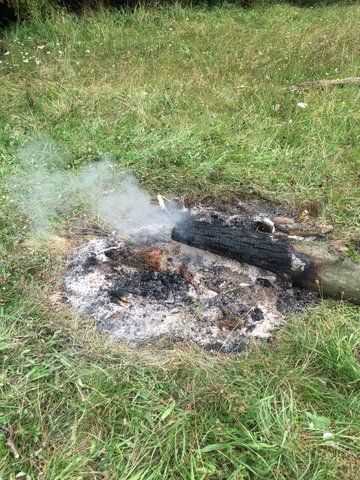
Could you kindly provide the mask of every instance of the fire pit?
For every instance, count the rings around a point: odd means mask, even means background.
[[[153,229],[147,228],[129,238],[120,238],[115,234],[90,239],[75,251],[68,264],[64,280],[65,298],[72,308],[81,314],[94,318],[99,330],[108,333],[114,339],[135,346],[158,343],[192,342],[208,350],[228,353],[242,351],[252,338],[268,339],[274,330],[283,324],[288,313],[300,311],[315,299],[315,294],[294,287],[289,283],[270,272],[198,249],[178,243],[170,239],[170,230],[167,226]],[[236,215],[226,221],[237,221]]]

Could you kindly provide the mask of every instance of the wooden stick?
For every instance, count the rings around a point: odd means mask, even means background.
[[[360,77],[350,77],[342,79],[326,79],[311,81],[307,81],[299,84],[293,85],[289,87],[291,91],[299,91],[314,88],[324,88],[340,86],[340,87],[348,85],[360,85]]]
[[[12,427],[7,428],[3,427],[0,427],[0,431],[4,433],[6,440],[5,444],[9,449],[15,459],[19,459],[20,455],[15,445],[14,440],[14,433]]]

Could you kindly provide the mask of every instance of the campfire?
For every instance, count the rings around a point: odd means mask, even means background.
[[[123,171],[108,159],[86,165],[75,172],[63,169],[55,170],[47,149],[59,155],[54,145],[39,149],[36,145],[23,155],[32,158],[30,170],[25,164],[20,174],[10,180],[8,187],[22,212],[28,216],[34,231],[48,232],[57,217],[82,206],[91,218],[97,218],[99,225],[105,225],[106,234],[100,230],[71,254],[64,277],[64,298],[77,313],[95,319],[98,329],[109,333],[111,337],[134,346],[156,342],[193,342],[207,349],[225,352],[239,351],[253,338],[268,338],[286,319],[288,312],[301,310],[318,296],[335,298],[360,304],[360,264],[351,259],[346,246],[336,238],[331,242],[324,237],[332,228],[295,212],[293,217],[281,208],[253,202],[247,204],[236,202],[230,206],[186,205],[159,197],[157,204],[130,172]]]
[[[207,350],[228,353],[242,351],[252,339],[269,339],[273,331],[283,324],[289,313],[301,311],[316,299],[316,294],[293,286],[291,281],[268,270],[199,248],[171,239],[171,225],[153,228],[147,227],[127,238],[115,233],[92,238],[80,246],[73,254],[68,264],[64,279],[65,298],[74,310],[81,314],[95,319],[98,330],[109,334],[115,340],[124,342],[131,346],[150,345],[169,345],[178,342],[194,343]],[[266,234],[273,224],[265,217],[220,212],[212,208],[199,207],[183,214],[187,221],[192,218],[201,219],[211,225],[221,224],[235,226],[245,221]]]

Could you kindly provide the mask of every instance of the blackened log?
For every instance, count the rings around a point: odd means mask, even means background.
[[[221,222],[209,222],[190,217],[181,222],[173,229],[172,238],[177,241],[249,264],[259,267],[290,279],[294,285],[318,291],[324,296],[344,299],[360,305],[360,265],[347,258],[341,257],[332,253],[324,242],[316,241],[307,242],[294,241],[274,235],[257,231],[248,224],[240,225],[231,225]]]

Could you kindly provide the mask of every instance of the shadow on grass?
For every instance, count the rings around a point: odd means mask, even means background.
[[[338,6],[343,6],[355,4],[357,3],[357,0],[303,0],[287,0],[285,1],[280,3],[288,3],[287,4],[296,6],[301,7],[308,7],[312,8],[313,7],[337,5]],[[279,3],[281,2],[272,2],[275,3]]]
[[[341,6],[356,4],[358,0],[179,0],[181,5],[190,7],[192,6],[209,8],[227,5],[238,6],[241,8],[249,8],[257,6],[262,6],[264,7],[282,3],[307,8],[336,5]],[[107,8],[132,9],[140,5],[153,7],[165,5],[171,5],[176,0],[167,0],[163,1],[159,0],[53,0],[53,5],[65,8],[70,12],[80,14],[90,9],[95,9],[101,6]],[[23,7],[17,8],[15,2],[4,2],[0,0],[0,29],[8,26],[31,15],[31,4],[30,0],[28,8],[25,2]]]
[[[15,8],[0,1],[0,29],[9,25],[9,24],[14,23],[17,19],[16,11]]]
[[[358,0],[180,0],[179,4],[186,6],[205,6],[203,7],[214,6],[231,5],[248,8],[258,6],[270,6],[276,4],[288,4],[303,7],[311,7],[331,5],[337,5],[341,6],[355,4]],[[160,0],[101,0],[57,0],[57,3],[73,11],[80,11],[86,8],[95,8],[100,5],[115,8],[132,7],[142,5],[160,6],[175,3],[175,1],[169,0],[162,1]]]

